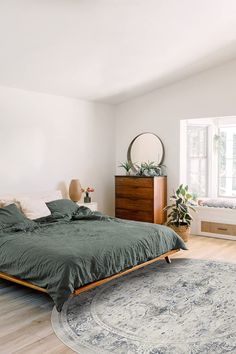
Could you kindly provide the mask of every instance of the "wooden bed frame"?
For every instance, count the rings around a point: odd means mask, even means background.
[[[113,275],[97,281],[90,283],[79,288],[75,290],[72,294],[72,296],[74,295],[78,295],[83,292],[85,292],[91,289],[106,283],[114,279],[115,279],[132,272],[143,267],[147,265],[149,265],[159,260],[164,258],[165,259],[167,263],[171,263],[171,261],[169,257],[179,251],[181,250],[179,249],[175,249],[165,253],[160,256],[153,259],[137,265],[132,267]],[[0,278],[19,284],[33,289],[41,292],[48,293],[46,289],[33,284],[29,282],[13,276],[0,272]]]

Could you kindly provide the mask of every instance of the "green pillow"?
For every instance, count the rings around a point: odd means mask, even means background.
[[[47,206],[51,212],[52,216],[59,217],[67,217],[71,218],[74,213],[76,212],[79,207],[76,203],[68,199],[60,199],[46,203]]]
[[[19,230],[26,230],[29,228],[33,228],[37,226],[38,225],[31,220],[25,217],[23,213],[19,210],[15,204],[11,204],[5,207],[1,208],[0,209],[0,230],[2,230],[13,227],[14,227],[15,231],[19,225]]]

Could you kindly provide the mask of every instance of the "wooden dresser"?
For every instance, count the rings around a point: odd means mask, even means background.
[[[166,213],[162,210],[167,204],[167,177],[150,177],[128,176],[115,176],[115,213],[116,217],[125,219],[163,224],[166,220]]]

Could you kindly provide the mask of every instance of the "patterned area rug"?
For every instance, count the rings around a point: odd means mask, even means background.
[[[86,354],[98,353],[137,354],[211,354],[236,353],[236,265],[234,264],[198,260],[174,259],[171,265],[161,261],[123,277],[91,291],[72,298],[66,302],[60,314],[53,308],[52,319],[52,325],[57,336],[68,346],[77,353]]]

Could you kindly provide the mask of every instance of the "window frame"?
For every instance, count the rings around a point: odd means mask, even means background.
[[[205,130],[206,128],[206,142],[205,140],[206,148],[206,154],[204,157],[198,156],[195,157],[197,159],[200,161],[202,160],[206,160],[206,170],[205,183],[205,187],[206,195],[210,194],[209,193],[209,131],[209,127],[208,125],[200,124],[188,124],[186,128],[187,128],[186,131],[186,178],[187,182],[191,173],[191,170],[188,168],[190,164],[190,161],[194,159],[194,157],[195,156],[189,156],[188,141],[188,128],[190,127],[194,127],[200,129],[204,128]],[[204,197],[206,196],[202,196],[200,197]]]
[[[207,192],[205,197],[212,198],[231,198],[235,199],[236,196],[225,196],[219,194],[219,188],[220,184],[219,171],[220,168],[219,163],[219,154],[216,147],[215,143],[214,136],[220,134],[220,128],[227,127],[236,127],[236,117],[220,117],[218,118],[202,118],[196,119],[182,120],[180,124],[180,183],[188,184],[188,178],[189,174],[188,169],[188,150],[187,152],[188,144],[188,138],[187,136],[188,126],[197,126],[201,127],[203,126],[207,127],[207,148],[208,146],[207,155]],[[181,158],[185,155],[184,159]]]
[[[217,198],[231,198],[235,199],[236,198],[236,194],[235,196],[229,195],[222,195],[219,193],[220,189],[220,171],[219,156],[219,152],[217,155],[218,160],[218,164],[217,179],[216,184],[217,182]],[[218,126],[218,134],[220,137],[220,129],[224,128],[228,128],[232,127],[236,128],[236,123],[234,124],[223,124]],[[233,177],[228,177],[232,179],[235,177],[231,176]]]

